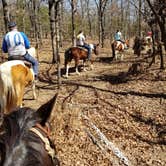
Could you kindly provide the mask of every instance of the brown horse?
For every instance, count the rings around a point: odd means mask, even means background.
[[[53,110],[55,101],[56,101],[57,96],[56,94],[53,98],[44,104],[36,111],[32,109],[27,107],[21,108],[16,109],[9,114],[3,117],[2,125],[0,127],[0,166],[28,166],[32,165],[37,166],[58,166],[60,165],[59,161],[56,157],[55,152],[55,148],[52,143],[49,137],[50,131],[48,123],[48,120]]]
[[[88,56],[88,52],[85,48],[81,47],[72,47],[66,50],[64,55],[65,57],[65,63],[66,77],[68,77],[69,69],[69,64],[74,58],[75,64],[76,73],[79,74],[78,67],[80,59],[81,60],[83,60],[83,69],[85,72],[85,61],[87,60]],[[91,50],[93,50],[94,54],[97,55],[99,54],[99,44],[90,44]],[[91,63],[91,67],[92,69],[93,62],[92,57],[90,61]]]
[[[125,56],[123,54],[125,49],[128,48],[129,48],[129,40],[128,39],[124,41],[126,42],[122,43],[121,41],[113,41],[111,45],[112,51],[112,55],[114,59],[115,56],[115,60],[118,60],[118,54],[120,56],[120,60],[123,60],[123,56]]]

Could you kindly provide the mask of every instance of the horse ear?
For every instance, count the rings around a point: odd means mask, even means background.
[[[40,120],[40,123],[43,127],[48,120],[54,107],[58,94],[54,94],[56,95],[47,102],[38,108],[38,109],[35,113],[37,114],[37,118],[38,116]]]

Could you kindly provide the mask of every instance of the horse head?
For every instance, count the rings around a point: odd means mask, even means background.
[[[99,53],[99,44],[90,44],[88,45],[92,48],[90,49],[93,50],[95,55],[98,55]]]
[[[129,39],[126,39],[125,42],[126,47],[129,48]]]
[[[51,166],[55,165],[59,165],[59,161],[55,156],[55,152],[54,148],[51,143],[47,133],[47,128],[48,128],[47,124],[53,110],[54,106],[57,97],[57,93],[54,97],[44,104],[36,111],[28,107],[20,108],[15,109],[13,112],[5,116],[4,115],[3,123],[0,127],[0,166],[8,166],[15,165],[19,166],[26,165],[32,165],[37,163],[41,166],[47,165]]]

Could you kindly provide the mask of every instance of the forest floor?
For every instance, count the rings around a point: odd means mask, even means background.
[[[63,77],[64,72],[63,55],[64,50],[61,50],[61,60],[62,75],[61,80],[62,82],[54,112],[51,117],[52,133],[51,137],[54,141],[57,151],[57,155],[62,166],[119,166],[123,165],[140,166],[166,166],[166,76],[166,71],[158,69],[160,68],[158,57],[155,64],[145,70],[148,65],[146,62],[142,62],[143,66],[137,69],[139,71],[128,72],[133,63],[143,60],[143,57],[139,58],[134,55],[131,49],[127,50],[123,61],[119,61],[111,60],[111,50],[109,49],[101,49],[94,63],[94,69],[83,72],[79,75],[75,74],[71,68],[68,80]],[[35,109],[43,104],[58,92],[56,65],[51,65],[52,57],[51,50],[46,42],[39,51],[40,72],[37,87],[38,100],[32,100],[31,89],[27,88],[24,98],[24,105],[29,106]]]

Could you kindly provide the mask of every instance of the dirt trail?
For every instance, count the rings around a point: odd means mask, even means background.
[[[126,55],[123,62],[117,61],[111,61],[111,57],[109,49],[107,50],[101,50],[100,54],[97,58],[94,65],[95,67],[93,71],[81,72],[80,76],[71,73],[68,79],[62,78],[62,84],[55,109],[51,119],[52,129],[52,136],[57,148],[57,154],[63,166],[111,166],[124,165],[123,157],[128,160],[129,165],[136,166],[166,166],[166,137],[165,133],[166,129],[166,71],[159,71],[158,59],[155,65],[150,69],[137,75],[131,75],[127,74],[129,68],[136,59],[130,50]],[[31,100],[32,96],[29,87],[27,90],[24,99],[24,105],[34,108],[38,108],[43,103],[57,93],[56,65],[51,65],[51,52],[48,53],[43,50],[39,50],[40,56],[40,73],[39,80],[37,84],[38,100]],[[118,148],[119,152],[116,154],[112,148]],[[63,68],[63,61],[62,64],[62,74],[64,73]]]

